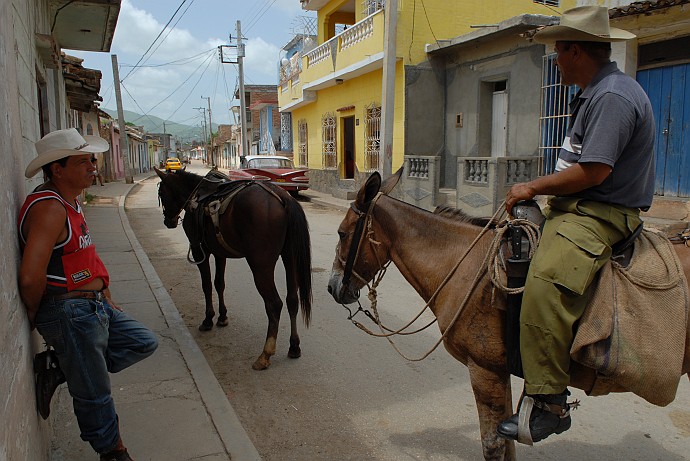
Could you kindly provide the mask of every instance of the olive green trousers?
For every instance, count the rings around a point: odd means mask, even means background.
[[[527,277],[521,308],[520,346],[525,380],[525,391],[529,394],[555,394],[563,392],[569,383],[570,353],[577,322],[582,315],[586,306],[588,289],[597,273],[611,257],[611,247],[631,234],[641,222],[638,210],[582,199],[567,197],[553,197],[544,211],[546,219],[539,246],[533,257]]]

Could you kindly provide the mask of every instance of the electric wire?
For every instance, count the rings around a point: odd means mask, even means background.
[[[182,2],[175,11],[171,17],[161,31],[144,53],[139,60],[133,67],[125,77],[121,79],[121,84],[125,80],[136,70],[138,65],[142,62],[148,53],[154,45],[164,32],[168,26],[173,20],[176,15],[182,7],[188,0],[182,0]]]
[[[184,16],[191,6],[194,4],[195,0],[191,0],[191,1],[180,15],[177,20],[168,31],[166,34],[152,51],[148,58],[144,62],[148,61],[155,53],[158,49],[165,41],[175,28],[180,21]]]
[[[148,65],[139,65],[138,68],[150,68],[163,67],[171,65],[183,65],[188,64],[195,59],[212,51],[215,52],[216,48],[213,48],[206,50],[195,55],[189,57],[183,58],[165,63]],[[122,64],[121,63],[120,67],[135,67],[134,65]]]
[[[254,25],[258,23],[258,21],[267,13],[270,8],[277,0],[272,0],[270,4],[267,5],[267,6],[256,19],[250,20],[250,22],[246,29],[247,33]]]
[[[121,87],[122,87],[132,100],[135,104],[144,114],[143,116],[147,117],[150,122],[155,125],[155,127],[154,131],[158,131],[158,129],[163,125],[161,124],[156,124],[156,122],[152,119],[149,116],[146,112],[139,104],[124,84],[123,82],[120,82]],[[139,120],[140,116],[137,120]],[[129,123],[133,123],[135,122],[131,122]]]
[[[214,55],[213,50],[210,50],[206,57],[192,73],[181,83],[171,92],[163,99],[152,107],[143,115],[135,120],[133,121],[135,122],[152,111],[172,96],[184,85],[185,85],[206,62],[211,60]]]

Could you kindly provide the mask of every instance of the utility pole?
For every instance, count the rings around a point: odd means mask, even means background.
[[[210,163],[212,168],[216,168],[216,164],[214,156],[213,144],[212,125],[211,116],[211,112],[210,97],[205,97],[201,96],[202,99],[207,99],[208,106],[209,130],[209,135],[210,157]]]
[[[242,146],[242,155],[245,156],[249,155],[249,147],[247,131],[246,106],[244,84],[243,59],[245,52],[241,30],[241,21],[237,20],[237,53],[239,77],[240,107],[241,114],[240,115],[242,134],[241,132]]]
[[[120,150],[125,172],[125,178],[126,184],[133,184],[133,178],[129,162],[129,152],[127,140],[126,129],[122,104],[118,64],[117,55],[113,54],[111,56],[113,72],[118,118],[118,122],[120,135]]]
[[[387,0],[385,7],[384,53],[383,60],[383,81],[382,98],[381,121],[381,140],[379,156],[379,166],[381,174],[384,179],[392,175],[392,157],[393,133],[395,113],[394,109],[395,103],[396,46],[397,8],[398,0]]]
[[[204,144],[206,144],[207,137],[206,132],[206,108],[201,107],[197,107],[193,109],[195,109],[203,111],[203,118],[204,116],[203,124],[203,130],[204,140]],[[208,162],[208,157],[206,159]]]
[[[239,82],[240,118],[241,130],[240,136],[241,142],[241,155],[245,156],[249,154],[247,130],[246,109],[246,103],[244,93],[244,82],[243,59],[245,56],[245,48],[242,40],[244,40],[241,31],[241,21],[237,20],[237,28],[236,45],[222,45],[218,47],[221,61],[223,63],[238,64]],[[228,49],[236,48],[236,61],[231,57],[226,57],[223,49]],[[230,42],[232,42],[232,37],[230,36]]]

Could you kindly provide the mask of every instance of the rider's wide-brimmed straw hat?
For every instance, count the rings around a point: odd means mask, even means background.
[[[608,8],[601,6],[584,6],[567,10],[562,14],[559,25],[545,27],[534,35],[534,40],[539,43],[552,44],[558,41],[614,42],[632,39],[635,35],[627,31],[609,26]]]
[[[52,131],[34,144],[38,155],[30,162],[25,171],[25,177],[30,178],[40,171],[43,166],[60,159],[69,156],[103,152],[109,150],[109,145],[107,141],[97,136],[87,135],[83,136],[74,128]]]

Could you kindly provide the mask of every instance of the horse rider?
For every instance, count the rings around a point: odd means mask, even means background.
[[[34,144],[38,155],[26,167],[25,176],[29,179],[42,170],[47,180],[28,195],[20,211],[18,223],[22,256],[19,271],[19,291],[28,315],[31,329],[36,328],[51,349],[38,354],[34,360],[37,406],[40,414],[45,420],[49,415],[51,398],[58,385],[66,381],[83,441],[88,441],[103,461],[132,461],[120,437],[118,416],[113,403],[109,373],[118,372],[149,356],[156,350],[158,344],[155,334],[125,313],[110,300],[108,271],[96,252],[77,196],[92,184],[96,167],[91,161],[92,154],[108,150],[108,142],[96,136],[82,136],[73,128],[51,132]]]
[[[587,290],[599,270],[610,258],[613,245],[631,235],[640,224],[639,210],[647,210],[652,203],[655,179],[654,146],[655,130],[652,109],[648,96],[634,79],[623,73],[610,61],[611,43],[635,38],[633,34],[610,26],[607,7],[587,6],[564,11],[559,25],[545,27],[535,35],[535,41],[554,46],[562,85],[578,85],[579,90],[570,104],[571,115],[554,173],[512,187],[506,195],[506,210],[510,213],[516,202],[531,199],[537,195],[552,195],[544,212],[546,220],[539,246],[532,259],[523,295],[520,322],[520,347],[525,381],[523,397],[531,397],[533,405],[529,420],[530,437],[535,442],[570,429],[571,421],[567,400],[569,379],[570,351],[574,336],[574,327],[583,313],[587,302]],[[498,425],[497,432],[500,437],[518,440],[518,413]]]

